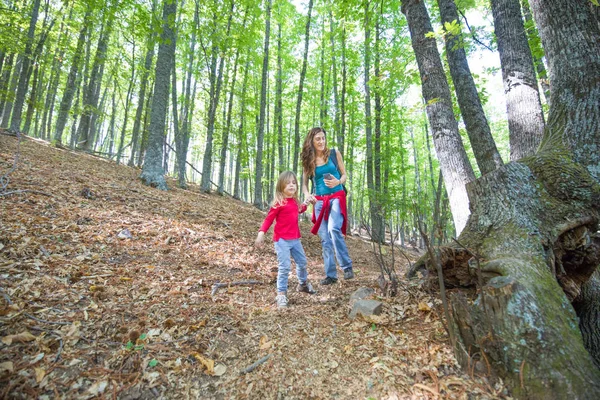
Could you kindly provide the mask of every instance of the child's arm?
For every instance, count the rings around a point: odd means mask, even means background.
[[[261,231],[260,230],[255,241],[255,246],[258,248],[262,248],[264,245],[264,238],[265,232]]]
[[[307,202],[305,199],[305,202],[301,203],[299,207],[299,212],[300,214],[304,213],[307,209],[308,208],[307,206]]]
[[[279,211],[279,207],[271,207],[266,217],[259,230],[258,235],[255,241],[255,246],[259,248],[263,247],[264,237],[265,233],[269,230]]]

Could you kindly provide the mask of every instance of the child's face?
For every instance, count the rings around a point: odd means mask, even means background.
[[[297,190],[297,185],[296,181],[292,179],[293,180],[288,180],[284,188],[283,192],[286,197],[293,197]]]

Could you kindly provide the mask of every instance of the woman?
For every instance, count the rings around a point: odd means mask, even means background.
[[[307,202],[317,201],[314,205],[312,218],[314,225],[312,233],[318,233],[321,239],[323,254],[325,274],[325,279],[321,280],[321,285],[329,285],[337,282],[337,274],[335,257],[344,272],[344,279],[352,279],[354,276],[352,268],[352,261],[349,256],[347,246],[345,241],[347,216],[346,195],[342,185],[346,182],[347,177],[341,153],[327,148],[325,130],[319,127],[315,127],[310,130],[304,142],[301,157],[303,169],[302,184],[303,193]],[[316,195],[312,195],[308,188],[309,178],[312,182],[312,187]],[[334,154],[337,162],[337,168],[329,154]]]

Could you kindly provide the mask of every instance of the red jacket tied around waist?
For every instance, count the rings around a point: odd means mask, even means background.
[[[311,228],[311,233],[316,235],[324,218],[328,219],[331,208],[331,203],[334,199],[338,199],[339,201],[341,213],[344,217],[341,229],[341,232],[346,236],[347,222],[347,207],[346,196],[345,191],[341,190],[329,195],[316,195],[315,198],[319,201],[323,201],[323,206],[320,213],[318,219],[315,214],[315,209],[313,206],[312,221],[314,225],[312,229]]]

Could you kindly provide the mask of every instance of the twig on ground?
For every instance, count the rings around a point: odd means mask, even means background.
[[[260,359],[243,370],[241,373],[242,374],[250,373],[251,372],[259,366],[267,361],[271,356],[271,354],[268,354],[268,355]]]
[[[252,280],[248,280],[246,281],[242,281],[226,283],[216,283],[212,285],[211,297],[212,296],[214,296],[220,288],[224,287],[235,286],[252,285],[256,285],[263,284],[264,282]]]
[[[81,280],[88,279],[102,278],[107,277],[113,276],[113,274],[103,274],[101,275],[97,275],[85,276],[81,276],[80,278]]]
[[[40,191],[28,189],[23,189],[25,190],[18,190],[9,192],[1,193],[0,192],[0,196],[7,196],[13,194],[20,194],[29,192],[32,193],[43,195],[50,197],[55,197],[54,195]]]

